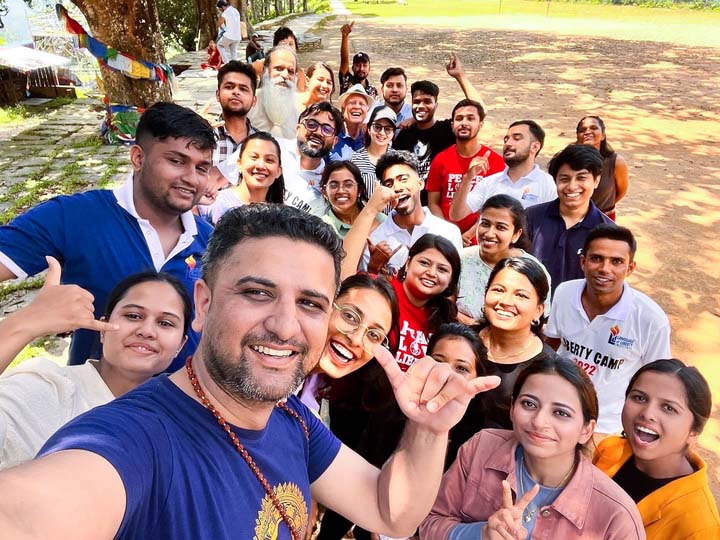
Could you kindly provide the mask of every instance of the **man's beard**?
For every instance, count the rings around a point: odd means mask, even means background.
[[[519,151],[521,150],[516,150],[514,154],[507,158],[503,157],[506,165],[511,166],[519,165],[527,160],[529,156],[529,148],[525,152]]]
[[[328,145],[323,142],[323,146],[319,148],[311,147],[307,141],[302,142],[298,141],[298,148],[301,154],[302,155],[311,158],[320,158],[324,157],[329,154],[332,148]]]
[[[307,346],[299,343],[279,340],[271,334],[261,336],[246,334],[241,342],[241,350],[246,348],[249,342],[284,345],[292,344],[299,351],[294,370],[287,381],[279,381],[280,375],[271,379],[278,384],[269,384],[260,380],[256,375],[250,360],[242,353],[238,359],[228,358],[228,354],[215,346],[213,337],[208,334],[202,344],[202,355],[208,372],[213,381],[229,396],[238,401],[268,402],[273,403],[286,398],[301,385],[306,375],[304,363],[308,353]],[[272,376],[266,373],[266,379]]]
[[[294,131],[298,120],[297,99],[296,84],[292,81],[287,81],[288,87],[276,85],[279,78],[271,79],[268,73],[264,72],[262,82],[262,90],[259,94],[259,105],[270,122],[275,126]]]
[[[249,112],[250,108],[242,106],[238,109],[233,109],[222,107],[222,114],[223,118],[228,119],[226,118],[233,117],[242,118],[246,117]]]

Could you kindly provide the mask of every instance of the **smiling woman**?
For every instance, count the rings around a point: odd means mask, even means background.
[[[516,539],[532,537],[560,538],[567,540],[586,538],[604,539],[619,538],[630,540],[644,538],[640,517],[630,497],[585,459],[580,449],[592,436],[598,413],[598,402],[592,383],[576,364],[547,353],[533,362],[518,376],[513,389],[512,431],[490,429],[481,431],[460,448],[457,459],[444,476],[438,497],[431,512],[420,527],[421,538],[485,539]]]
[[[107,331],[101,333],[102,357],[78,366],[59,366],[46,358],[36,358],[24,363],[0,377],[0,468],[6,468],[33,458],[51,435],[60,427],[75,417],[97,406],[104,404],[134,388],[168,367],[184,344],[191,315],[190,300],[182,284],[174,277],[163,273],[147,272],[131,276],[119,283],[110,293],[104,317],[109,324]],[[38,300],[41,304],[47,298],[38,296]],[[24,324],[31,326],[35,321],[27,320]]]
[[[662,359],[645,365],[636,372],[628,386],[622,416],[624,437],[609,437],[599,444],[594,461],[596,465],[627,491],[636,503],[643,518],[648,540],[699,538],[716,539],[720,537],[720,519],[715,501],[709,488],[707,465],[691,448],[704,428],[712,409],[712,396],[707,382],[697,370],[676,359]]]

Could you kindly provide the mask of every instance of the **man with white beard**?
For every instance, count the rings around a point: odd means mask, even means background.
[[[257,94],[257,102],[250,112],[249,117],[252,124],[258,131],[266,131],[279,138],[294,138],[298,119],[297,100],[297,57],[294,51],[285,45],[277,46],[270,50],[265,61],[262,79]]]
[[[336,143],[338,133],[342,125],[342,116],[339,110],[327,102],[318,102],[307,107],[300,115],[296,128],[296,135],[291,139],[278,139],[282,150],[281,159],[285,189],[285,204],[292,206],[317,216],[323,216],[327,210],[327,203],[320,189],[320,181],[325,165],[325,158]]]

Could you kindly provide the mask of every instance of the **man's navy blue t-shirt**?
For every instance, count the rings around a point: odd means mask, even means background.
[[[82,449],[98,454],[110,462],[120,475],[126,492],[126,510],[115,539],[191,540],[252,539],[274,538],[292,540],[289,531],[258,480],[207,409],[182,391],[165,375],[149,381],[115,401],[87,412],[64,426],[45,445],[38,455],[45,455],[68,449]],[[310,431],[307,439],[299,421],[277,407],[273,412],[266,427],[259,431],[234,428],[236,434],[256,463],[299,530],[306,529],[310,504],[310,484],[319,478],[336,457],[341,443],[294,395],[286,403],[300,414]]]
[[[96,318],[103,314],[108,295],[114,286],[131,274],[154,269],[153,260],[143,233],[135,217],[120,206],[112,190],[93,190],[87,192],[53,198],[25,212],[6,226],[0,227],[0,250],[30,276],[47,269],[46,256],[54,256],[62,265],[62,283],[79,285],[93,294]],[[194,284],[201,275],[200,261],[213,228],[206,222],[196,216],[197,233],[192,243],[165,263],[161,270],[173,275],[182,281],[192,300]],[[101,348],[97,331],[77,330],[74,334],[71,346],[69,364],[83,364],[88,358],[100,358]],[[171,366],[170,371],[181,367],[186,357],[194,352],[199,336],[190,329],[188,342]]]
[[[526,211],[527,223],[527,234],[532,243],[531,252],[544,265],[551,277],[552,290],[553,294],[559,284],[569,280],[585,278],[580,264],[580,256],[586,237],[593,228],[602,223],[614,224],[614,222],[603,213],[590,201],[588,211],[583,219],[568,230],[559,210],[559,199],[529,207]]]

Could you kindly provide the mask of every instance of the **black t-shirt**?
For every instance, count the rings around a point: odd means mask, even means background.
[[[658,479],[652,478],[641,471],[637,468],[631,456],[622,466],[615,475],[613,479],[633,500],[636,504],[652,492],[679,478],[683,476],[671,478]]]
[[[421,178],[426,179],[432,161],[437,154],[453,145],[456,141],[451,126],[451,121],[448,119],[437,121],[432,127],[425,129],[420,129],[416,125],[410,128],[401,130],[396,137],[392,145],[393,148],[399,150],[406,150],[412,152],[417,156],[420,166],[420,171]]]

